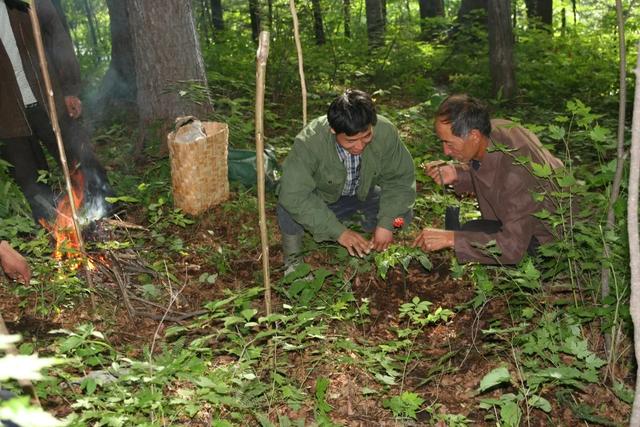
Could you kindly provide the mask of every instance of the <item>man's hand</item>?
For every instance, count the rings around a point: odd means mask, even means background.
[[[366,254],[369,254],[372,246],[372,243],[363,238],[360,234],[354,231],[350,230],[346,230],[338,237],[338,243],[345,247],[348,251],[351,256],[356,256],[362,257]]]
[[[10,278],[14,280],[17,280],[25,284],[29,284],[31,277],[31,272],[29,266],[24,257],[23,257],[9,245],[5,240],[0,243],[0,263],[5,274]]]
[[[426,164],[424,166],[425,173],[431,177],[434,181],[440,185],[447,185],[455,183],[457,180],[457,172],[454,166],[446,163],[440,160],[436,161],[433,161]]]
[[[82,102],[78,97],[74,96],[65,96],[64,100],[69,117],[76,119],[80,117],[82,113]]]
[[[391,243],[393,243],[393,232],[384,228],[380,227],[376,227],[373,237],[371,241],[372,248],[377,251],[382,251],[386,250]]]
[[[454,247],[454,232],[452,231],[427,228],[422,230],[413,243],[412,247],[420,247],[424,252],[435,251],[445,248]]]

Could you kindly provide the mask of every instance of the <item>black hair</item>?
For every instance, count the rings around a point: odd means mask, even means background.
[[[451,124],[451,130],[453,135],[464,138],[474,129],[479,130],[485,137],[490,137],[491,131],[491,127],[490,116],[487,105],[477,99],[466,94],[454,94],[446,98],[439,107],[436,113],[436,119],[444,123]]]
[[[348,90],[333,100],[328,109],[327,116],[331,128],[338,134],[343,133],[350,136],[366,131],[371,126],[375,125],[377,122],[376,108],[369,94],[359,90]]]

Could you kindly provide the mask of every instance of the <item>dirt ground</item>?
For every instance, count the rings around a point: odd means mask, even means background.
[[[499,396],[504,390],[478,395],[476,391],[483,376],[511,357],[507,354],[496,354],[494,343],[486,340],[481,331],[493,321],[508,316],[505,300],[493,299],[478,313],[468,303],[475,293],[471,282],[451,279],[449,253],[441,253],[433,257],[433,270],[427,273],[414,262],[406,274],[398,269],[391,271],[386,280],[379,279],[374,271],[361,275],[354,281],[353,288],[357,297],[370,299],[371,321],[358,328],[349,328],[348,333],[355,342],[383,342],[396,337],[391,330],[399,324],[398,308],[415,296],[433,303],[433,307],[448,308],[456,312],[449,322],[427,327],[418,340],[415,350],[419,355],[414,362],[408,364],[405,389],[418,393],[425,401],[425,406],[438,404],[437,412],[441,414],[463,414],[471,420],[473,425],[496,425],[495,420],[485,418],[490,413],[477,407],[480,397]],[[44,296],[32,294],[25,299],[16,295],[14,285],[5,280],[0,289],[0,309],[10,332],[22,334],[26,342],[33,342],[37,348],[51,341],[50,331],[92,321],[97,329],[106,333],[112,345],[134,357],[168,326],[190,320],[180,320],[180,316],[197,313],[205,303],[221,296],[224,289],[239,289],[261,272],[259,248],[230,261],[230,269],[213,284],[201,283],[194,279],[204,272],[214,273],[214,267],[205,265],[195,256],[184,261],[175,270],[181,271],[185,285],[171,312],[165,312],[166,302],[159,301],[157,307],[133,298],[130,302],[136,315],[132,316],[124,303],[119,286],[112,272],[99,268],[91,274],[96,288],[95,296],[96,310],[93,315],[89,299],[85,297],[66,309],[43,316],[35,313],[36,299]],[[334,422],[349,426],[388,426],[399,425],[387,410],[381,407],[379,395],[363,396],[361,387],[380,388],[367,372],[351,366],[339,366],[326,362],[317,368],[307,387],[312,390],[314,378],[322,374],[331,380],[326,399],[333,409],[330,415]],[[217,207],[209,218],[185,229],[177,228],[169,231],[181,234],[187,246],[193,244],[215,246],[225,242],[231,244],[238,241],[237,228],[228,222],[216,222],[214,218],[224,218],[225,212]],[[576,389],[571,398],[600,409],[600,415],[614,421],[613,425],[624,424],[629,411],[607,387],[599,384],[582,391]],[[554,404],[551,414],[534,409],[525,425],[536,426],[559,426],[598,425],[578,419],[568,405],[560,405],[553,391],[541,394]],[[283,275],[279,267],[282,261],[279,245],[271,241],[270,262],[274,269],[272,280],[276,281]],[[311,419],[313,414],[306,406],[297,411],[284,407],[277,411],[290,417]],[[70,412],[66,402],[55,399],[43,403],[61,416]],[[418,420],[404,425],[434,425],[427,411],[418,413]],[[133,262],[120,257],[120,269],[126,272],[135,267]],[[143,222],[131,214],[126,220],[130,225]],[[301,358],[291,360],[303,366],[310,362]],[[322,263],[321,257],[312,257],[314,264]],[[91,252],[96,259],[105,253]],[[149,266],[137,265],[143,272]],[[118,228],[114,233],[126,232]]]

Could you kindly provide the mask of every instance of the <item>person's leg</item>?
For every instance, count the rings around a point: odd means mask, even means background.
[[[55,199],[52,191],[50,187],[44,183],[38,182],[39,170],[48,170],[48,166],[42,149],[38,142],[32,138],[16,138],[3,141],[0,145],[0,156],[9,163],[12,167],[8,168],[10,173],[25,196],[31,207],[33,219],[37,222],[41,219],[50,220],[55,216]]]
[[[279,204],[277,204],[276,210],[278,223],[281,231],[284,266],[288,269],[298,264],[302,261],[301,255],[302,251],[304,231],[303,227],[294,220],[286,209]]]
[[[461,226],[460,229],[462,231],[470,231],[483,232],[491,234],[496,233],[500,231],[502,227],[501,221],[497,220],[492,220],[481,219],[469,221]]]

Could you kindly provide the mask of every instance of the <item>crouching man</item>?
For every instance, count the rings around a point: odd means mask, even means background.
[[[434,161],[426,167],[426,173],[440,185],[452,185],[457,194],[474,194],[477,199],[482,219],[467,222],[457,230],[440,230],[426,227],[413,243],[427,252],[453,247],[460,262],[477,262],[485,264],[517,264],[527,253],[534,254],[538,245],[555,240],[554,231],[549,224],[534,215],[544,209],[550,212],[555,212],[554,202],[549,193],[550,181],[536,177],[532,172],[529,161],[555,169],[562,168],[563,164],[544,147],[533,133],[510,121],[497,119],[491,120],[486,106],[478,100],[467,95],[451,95],[440,106],[435,117],[435,131],[442,144],[444,154],[458,161],[456,166]],[[494,240],[499,254],[489,254],[485,246]],[[535,194],[545,194],[541,201]]]
[[[296,137],[293,148],[284,162],[277,214],[281,231],[285,267],[291,267],[299,262],[304,230],[310,232],[316,241],[336,241],[346,249],[351,256],[363,256],[372,250],[383,251],[393,242],[394,219],[403,217],[405,225],[410,221],[416,193],[414,166],[410,153],[401,141],[396,128],[389,120],[377,114],[371,97],[362,91],[349,90],[335,99],[330,105],[326,116],[322,116],[309,123]],[[358,212],[363,215],[362,230],[373,233],[370,241],[354,230],[350,230],[343,222]]]

